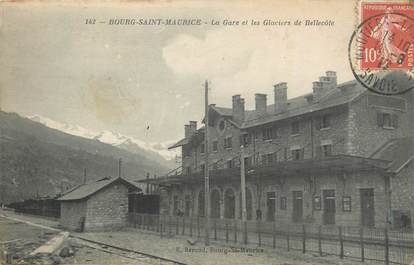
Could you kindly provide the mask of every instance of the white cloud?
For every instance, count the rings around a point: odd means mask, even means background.
[[[346,39],[341,46],[334,46],[322,40],[329,40],[335,29],[307,28],[284,28],[260,27],[253,30],[249,28],[236,28],[232,29],[222,28],[207,32],[203,39],[188,35],[179,35],[172,39],[168,46],[163,48],[163,56],[166,63],[179,77],[184,78],[195,75],[210,80],[213,89],[212,98],[213,103],[229,105],[231,95],[241,93],[246,99],[249,108],[253,106],[253,93],[268,93],[268,104],[273,104],[273,85],[279,82],[288,82],[290,97],[309,92],[312,87],[312,83],[327,70],[333,70],[338,72],[340,80],[345,80],[350,77],[347,61],[347,44]]]

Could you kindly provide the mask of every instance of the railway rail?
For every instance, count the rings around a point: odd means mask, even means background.
[[[73,238],[83,245],[97,250],[119,256],[121,257],[139,261],[144,263],[166,265],[188,265],[182,262],[167,258],[130,249],[116,246],[84,238],[80,236],[70,235],[71,238]]]

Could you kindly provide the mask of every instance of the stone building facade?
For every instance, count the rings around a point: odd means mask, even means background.
[[[414,153],[413,143],[414,135],[414,91],[394,96],[383,96],[369,92],[354,80],[338,85],[335,72],[329,71],[313,84],[313,92],[296,98],[287,99],[287,83],[280,83],[274,86],[274,105],[267,104],[267,94],[255,94],[255,110],[245,110],[244,99],[239,95],[232,96],[232,109],[209,105],[209,128],[208,150],[211,179],[210,209],[209,216],[216,218],[240,218],[240,146],[244,146],[244,159],[246,167],[246,190],[248,219],[260,218],[280,222],[306,222],[326,224],[376,226],[374,227],[399,226],[401,213],[410,220],[414,219],[413,197],[408,190],[414,190],[413,180],[414,172],[411,163]],[[197,123],[192,120],[185,128],[185,137],[170,148],[182,148],[182,168],[166,177],[151,181],[163,189],[164,198],[169,201],[169,214],[182,212],[186,215],[204,216],[204,158],[207,150],[204,144],[204,127],[197,128]],[[396,155],[400,144],[408,149],[403,155]]]
[[[61,203],[61,213],[60,222],[63,227],[70,230],[85,231],[101,231],[119,229],[126,226],[128,215],[128,197],[131,192],[136,192],[140,190],[134,183],[121,178],[105,178],[94,182],[82,185],[71,191],[58,199]]]

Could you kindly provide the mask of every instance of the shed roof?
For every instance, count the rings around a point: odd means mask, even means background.
[[[119,177],[115,178],[107,177],[108,178],[103,178],[97,181],[84,184],[85,185],[80,185],[72,190],[56,200],[64,201],[79,200],[85,199],[99,191],[104,188],[115,182],[122,182],[128,186],[141,190],[141,189],[142,188],[138,187],[138,184],[124,178]]]

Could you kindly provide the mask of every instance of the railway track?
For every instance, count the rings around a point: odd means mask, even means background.
[[[119,256],[125,258],[138,261],[142,263],[154,264],[165,265],[188,265],[182,262],[150,254],[141,252],[136,250],[129,249],[108,244],[92,240],[77,236],[71,235],[70,237],[78,241],[79,244],[107,253]]]

